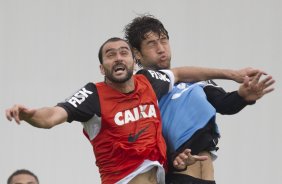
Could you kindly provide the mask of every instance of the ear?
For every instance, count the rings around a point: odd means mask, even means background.
[[[102,75],[105,75],[105,73],[103,65],[101,63],[100,67],[100,71]]]
[[[133,48],[133,52],[135,59],[139,60],[143,57],[142,56],[140,52],[141,51],[139,51],[135,48]]]

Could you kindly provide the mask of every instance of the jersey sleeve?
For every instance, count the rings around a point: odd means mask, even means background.
[[[161,98],[161,97],[168,93],[172,88],[174,84],[174,78],[173,73],[169,70],[156,71],[154,70],[148,70],[142,69],[137,72],[137,74],[141,74],[143,75],[148,79],[152,86],[155,92],[158,99],[159,101]]]
[[[229,92],[227,92],[222,88],[217,85],[212,81],[210,80],[211,81],[206,81],[206,86],[205,84],[204,90],[207,96],[208,101],[213,105],[218,113],[223,114],[234,114],[242,110],[245,106],[250,105],[256,103],[254,102],[248,102],[243,99],[238,93],[237,91]]]
[[[65,109],[68,115],[68,117],[67,121],[70,122],[74,121],[85,122],[92,118],[94,115],[101,116],[100,111],[100,106],[99,99],[96,86],[92,83],[87,84],[72,95],[63,102],[57,104],[57,106],[59,106]]]

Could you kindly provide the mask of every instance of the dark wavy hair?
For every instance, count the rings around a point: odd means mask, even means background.
[[[11,184],[13,177],[21,174],[24,174],[32,176],[36,179],[37,183],[39,184],[39,181],[36,175],[30,171],[25,169],[21,169],[16,171],[8,178],[7,183],[7,184]]]
[[[169,39],[168,31],[166,30],[161,21],[156,18],[152,15],[148,14],[144,14],[146,15],[141,15],[133,19],[129,24],[125,26],[124,31],[125,35],[124,38],[128,41],[131,46],[139,51],[140,51],[142,41],[146,39],[146,34],[150,32],[156,33],[160,36],[162,34],[163,34]],[[135,62],[140,65],[140,64],[139,60]]]

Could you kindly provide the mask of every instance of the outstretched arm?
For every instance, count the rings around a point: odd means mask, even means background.
[[[249,67],[238,70],[224,69],[211,68],[197,67],[188,66],[186,67],[179,67],[171,69],[175,77],[175,82],[193,82],[206,80],[213,79],[228,79],[233,80],[241,84],[244,80],[245,76],[249,76],[251,79],[259,72],[261,72],[257,69],[254,69]]]
[[[45,107],[37,109],[31,109],[26,107],[22,105],[17,104],[12,107],[6,110],[6,118],[10,121],[15,120],[19,125],[21,120],[23,120],[27,122],[33,126],[40,128],[51,128],[54,126],[64,122],[67,120],[67,113],[63,108],[59,107]]]

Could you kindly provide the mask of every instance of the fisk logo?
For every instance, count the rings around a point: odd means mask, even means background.
[[[170,79],[166,77],[168,76],[164,74],[162,74],[162,73],[151,70],[148,70],[152,77],[158,79],[165,81],[170,82]]]
[[[77,107],[77,105],[81,104],[89,95],[93,93],[94,92],[89,91],[84,88],[83,88],[76,93],[69,99],[67,101],[75,107]]]
[[[152,105],[140,105],[131,109],[120,112],[117,112],[114,118],[114,122],[118,125],[120,126],[126,124],[130,122],[134,122],[137,121],[142,118],[146,118],[157,117],[156,113],[155,106],[151,104]]]

